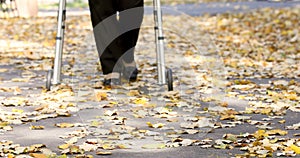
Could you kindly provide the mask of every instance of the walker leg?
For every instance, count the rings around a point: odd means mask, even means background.
[[[59,4],[58,17],[57,33],[56,37],[55,56],[53,71],[53,73],[51,70],[51,75],[48,74],[50,74],[50,70],[48,73],[47,78],[46,88],[49,90],[51,86],[51,81],[50,82],[48,78],[49,76],[53,77],[52,84],[56,85],[60,83],[61,81],[61,76],[62,58],[63,47],[64,37],[65,28],[66,12],[66,0],[60,0]],[[50,87],[47,87],[48,86],[50,86]]]
[[[156,48],[157,58],[158,84],[162,85],[165,84],[166,84],[166,70],[165,66],[164,47],[164,40],[162,24],[162,16],[160,0],[153,0],[154,10],[153,9],[154,14],[155,28],[155,34]]]
[[[59,84],[61,81],[61,72],[62,60],[62,56],[64,37],[65,24],[66,14],[66,0],[60,0],[58,16],[58,23],[56,40],[55,59],[54,63],[53,80],[53,84]]]

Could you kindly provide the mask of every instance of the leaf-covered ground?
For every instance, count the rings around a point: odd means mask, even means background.
[[[0,41],[0,139],[0,157],[22,157],[26,155],[32,157],[53,157],[65,154],[80,157],[91,157],[97,155],[113,155],[118,151],[143,151],[173,148],[184,146],[195,146],[209,151],[213,149],[227,150],[233,157],[297,156],[300,152],[299,128],[298,113],[300,109],[300,47],[299,8],[287,8],[285,9],[264,9],[246,13],[225,14],[213,16],[190,17],[186,16],[164,16],[164,23],[166,38],[166,65],[174,71],[174,92],[166,92],[166,87],[157,85],[155,49],[153,26],[153,17],[146,16],[142,27],[136,55],[140,71],[139,81],[132,84],[123,83],[122,87],[106,89],[101,85],[102,76],[94,43],[90,21],[87,15],[67,18],[67,26],[63,60],[63,84],[54,87],[48,93],[44,88],[46,71],[52,68],[54,56],[56,17],[43,17],[32,19],[1,19]]]
[[[178,0],[165,0],[160,2],[163,4],[173,5],[182,4],[198,3],[203,3],[218,2],[239,2],[252,1],[254,0],[180,0],[182,1]],[[152,4],[153,1],[149,0],[149,1],[146,0],[145,3],[148,4]]]

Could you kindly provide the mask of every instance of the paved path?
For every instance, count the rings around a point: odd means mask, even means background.
[[[58,152],[57,145],[63,143],[63,140],[58,137],[58,135],[62,135],[80,128],[63,129],[52,126],[58,122],[78,122],[85,123],[103,113],[103,109],[95,108],[96,109],[83,108],[82,110],[73,113],[72,117],[60,117],[52,119],[47,119],[32,123],[14,126],[14,130],[10,132],[5,132],[0,135],[0,140],[8,139],[23,145],[29,145],[37,143],[42,143],[54,151]],[[126,141],[127,143],[131,141],[135,143],[131,149],[121,150],[114,150],[112,155],[106,157],[119,158],[130,157],[135,158],[144,157],[167,158],[171,158],[175,157],[182,158],[188,158],[231,157],[229,156],[241,152],[235,149],[231,150],[204,149],[197,146],[175,148],[171,148],[159,150],[148,150],[139,148],[141,144],[148,143],[153,143],[153,138],[147,138],[142,140],[134,140]],[[167,10],[173,10],[171,13],[174,14],[174,10],[177,10],[183,11],[190,15],[196,16],[208,12],[212,14],[230,11],[236,11],[237,6],[240,6],[239,11],[243,11],[242,7],[246,5],[251,9],[268,6],[277,7],[289,7],[300,4],[297,2],[275,3],[266,2],[247,2],[243,3],[222,4],[216,3],[202,5],[188,5],[184,6],[180,5]],[[28,96],[41,93],[44,82],[43,77],[45,74],[41,71],[36,72],[38,77],[27,84],[22,83],[10,82],[11,79],[19,77],[22,71],[15,70],[16,65],[2,63],[0,67],[14,70],[7,73],[1,73],[0,78],[2,78],[1,86],[6,87],[11,87],[18,86],[25,90],[23,96]],[[209,138],[216,139],[221,138],[223,134],[230,133],[234,133],[236,134],[250,132],[248,133],[254,132],[258,129],[254,126],[243,125],[232,128],[215,129],[212,133],[203,133],[192,135],[186,135],[186,138],[196,139],[203,138]],[[242,109],[247,105],[247,103],[236,99],[229,100],[229,108]],[[281,119],[285,119],[287,124],[291,124],[298,123],[297,119],[300,117],[298,113],[289,113]],[[36,125],[44,125],[46,130],[42,131],[31,130],[28,128],[29,124]],[[88,10],[78,11],[70,11],[69,14],[76,15],[88,14]],[[42,16],[46,16],[56,14],[52,11],[48,12],[41,11]],[[126,106],[117,108],[126,114],[126,108],[133,108],[128,106]],[[260,120],[266,116],[254,115],[252,119]],[[188,111],[184,111],[178,108],[178,112],[182,112],[183,116],[187,116]],[[10,111],[13,107],[1,107],[1,109]],[[191,116],[200,111],[198,108],[194,111],[190,112]],[[98,106],[98,102],[91,102],[89,106]],[[8,96],[13,95],[10,93],[1,93],[1,96]],[[33,110],[33,107],[24,107],[25,111]],[[283,128],[285,126],[277,124],[275,125],[279,128]],[[128,120],[129,124],[133,124],[137,122]],[[142,120],[142,127],[147,120]],[[295,133],[291,132],[288,136],[291,136]],[[28,64],[32,61],[28,60],[26,64]],[[149,52],[144,52],[143,56]],[[176,128],[180,128],[177,126],[173,125]],[[81,61],[79,61],[79,67],[80,66]],[[276,120],[272,121],[275,124]],[[210,105],[209,106],[214,107],[214,105]],[[150,83],[155,84],[153,81]],[[87,104],[81,104],[84,106]]]
[[[186,4],[171,6],[162,6],[163,12],[165,14],[178,15],[182,14],[186,14],[192,16],[197,16],[202,15],[207,13],[210,14],[215,14],[229,12],[241,12],[250,11],[256,9],[268,7],[275,8],[291,7],[295,7],[300,5],[300,1],[298,0],[294,0],[292,1],[273,2],[263,1],[259,1],[241,2],[219,3],[214,3],[192,4]],[[70,15],[89,14],[89,10],[87,9],[69,9],[67,13]],[[57,10],[40,10],[39,15],[42,16],[52,16],[57,14]],[[145,14],[153,14],[153,10],[152,6],[146,6],[145,9]]]
[[[197,16],[202,15],[206,13],[211,14],[216,14],[228,12],[245,12],[250,11],[256,9],[268,7],[274,8],[293,7],[298,6],[300,5],[300,1],[294,1],[278,2],[258,1],[253,1],[249,2],[241,2],[221,3],[214,3],[196,4],[192,4],[180,5],[172,7],[165,7],[169,9],[164,10],[165,14],[169,13],[174,14],[176,11],[185,13],[186,14],[193,16]]]

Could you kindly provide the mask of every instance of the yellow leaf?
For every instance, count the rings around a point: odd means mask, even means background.
[[[77,146],[74,145],[70,146],[69,150],[70,148],[70,154],[77,154],[81,153],[82,155],[83,151],[84,150],[82,150]]]
[[[15,87],[17,88],[14,88],[14,94],[17,95],[22,93],[22,91],[19,87]]]
[[[107,100],[107,93],[105,92],[98,91],[97,93],[96,91],[95,98],[96,96],[96,101],[100,101]]]
[[[148,145],[143,145],[142,148],[145,149],[161,149],[165,148],[165,144],[146,144]]]
[[[243,95],[239,95],[238,98],[240,100],[244,100],[246,97]]]
[[[110,144],[105,144],[101,147],[105,150],[112,150],[116,148],[112,145]]]
[[[149,130],[139,130],[139,133],[145,133]]]
[[[156,106],[156,104],[144,104],[143,107],[146,108],[155,108]]]
[[[288,131],[281,130],[279,129],[274,129],[276,130],[271,130],[266,132],[266,134],[270,135],[274,135],[278,134],[282,136],[289,134],[288,133]]]
[[[78,139],[77,137],[74,137],[72,138],[69,140],[64,142],[68,144],[73,144],[77,143]]]
[[[133,114],[134,117],[137,118],[143,118],[145,117],[137,114]]]
[[[14,158],[16,157],[12,154],[8,154],[7,157],[8,158]]]
[[[29,80],[30,79],[20,78],[14,78],[10,80],[13,82],[28,82]]]
[[[33,152],[45,147],[47,146],[43,144],[33,144],[35,145],[31,145],[29,148],[29,152]]]
[[[180,121],[176,118],[171,118],[166,121],[170,122],[176,122]]]
[[[130,90],[130,92],[126,95],[131,96],[139,96],[140,94],[141,93],[137,90]]]
[[[188,94],[194,94],[194,90],[188,89],[190,90],[186,90],[185,93]]]
[[[11,126],[7,126],[3,127],[3,130],[8,131],[12,131],[13,129],[13,127]]]
[[[58,123],[60,124],[55,124],[55,126],[62,128],[69,128],[74,127],[74,124],[68,123]]]
[[[147,122],[147,125],[151,128],[162,128],[162,127],[166,125],[162,123],[152,124],[151,122]]]
[[[153,124],[151,122],[147,122],[147,124],[149,127],[153,127]]]
[[[30,126],[29,128],[32,130],[42,130],[46,127],[42,126]]]
[[[286,98],[290,100],[296,101],[298,98],[297,94],[295,93],[297,92],[291,92],[287,94],[286,93]]]
[[[225,149],[229,146],[226,144],[221,144],[219,145],[214,145],[214,148],[219,149]]]
[[[113,116],[118,115],[117,109],[113,109],[115,110],[107,110],[104,112],[104,116]]]
[[[8,71],[8,69],[2,69],[4,68],[0,69],[0,72],[3,73]]]
[[[127,146],[123,144],[120,144],[116,146],[118,147],[116,148],[121,149],[128,149],[128,147]]]
[[[110,135],[106,138],[109,140],[120,140],[120,139],[118,135]],[[105,147],[107,147],[106,145]],[[107,148],[107,150],[108,150],[108,149]]]
[[[25,110],[17,109],[12,109],[12,112],[21,113],[25,112],[23,111]]]
[[[68,149],[70,146],[70,144],[62,144],[64,145],[59,145],[58,148],[64,150],[64,149]]]
[[[96,154],[99,155],[112,155],[112,152],[102,151],[97,151]]]
[[[147,103],[148,103],[148,99],[144,98],[137,98],[132,102],[135,104],[139,104],[143,105]]]
[[[224,107],[228,107],[228,103],[227,102],[223,102],[219,104],[221,105],[220,106]]]
[[[263,114],[268,115],[272,112],[272,109],[270,108],[265,108],[260,111],[262,115]]]
[[[6,122],[0,122],[0,128],[2,128],[9,125],[8,124],[7,122]]]
[[[296,154],[300,154],[300,147],[297,146],[293,144],[293,145],[290,146],[290,147]]]
[[[275,144],[277,141],[278,143],[278,138],[274,138],[276,139],[270,140],[270,143]]]
[[[91,124],[92,127],[97,127],[103,123],[93,120],[95,121],[92,121]]]
[[[29,155],[35,158],[47,158],[47,156],[43,154],[32,153]]]
[[[254,133],[254,135],[257,139],[261,139],[269,135],[265,133],[267,132],[264,130],[258,130],[258,131]]]
[[[59,158],[68,158],[68,156],[64,154],[58,157]]]
[[[117,105],[118,105],[118,102],[112,101],[108,104]]]
[[[235,117],[235,115],[227,114],[222,114],[220,120],[228,120],[236,118]]]
[[[166,125],[162,123],[156,123],[158,124],[154,124],[153,127],[156,128],[161,128]]]

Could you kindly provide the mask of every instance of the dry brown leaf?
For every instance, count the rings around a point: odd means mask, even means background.
[[[96,101],[101,101],[109,99],[106,97],[108,97],[106,92],[98,91],[95,92]]]

